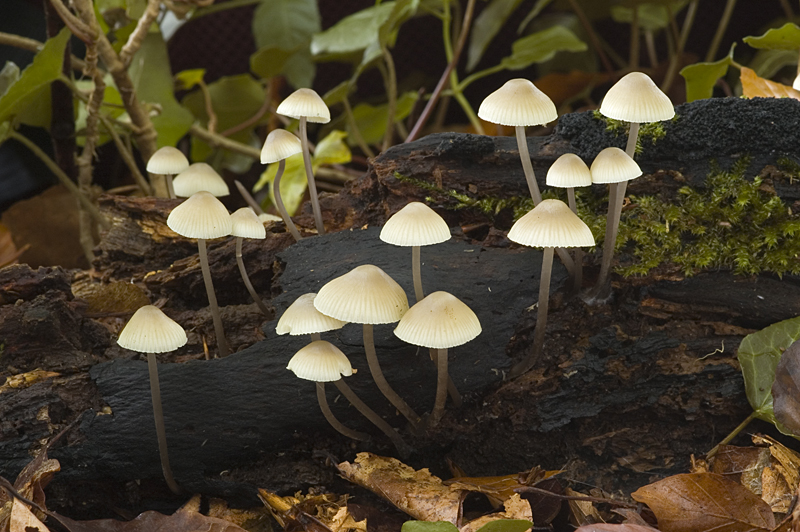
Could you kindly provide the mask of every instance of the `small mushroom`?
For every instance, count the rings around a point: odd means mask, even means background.
[[[276,326],[276,333],[279,335],[288,334],[292,336],[309,334],[312,341],[321,340],[320,333],[339,329],[347,323],[325,315],[317,310],[314,305],[315,293],[308,293],[300,296],[287,308],[281,316]]]
[[[176,176],[173,181],[173,188],[174,194],[178,197],[189,197],[197,192],[206,191],[217,197],[222,197],[230,195],[229,187],[221,176],[209,165],[203,162],[192,164]]]
[[[176,198],[173,186],[173,176],[183,171],[189,167],[189,163],[185,155],[179,150],[171,146],[164,146],[155,152],[148,161],[146,169],[149,173],[165,176],[169,198]]]
[[[232,226],[231,235],[236,237],[236,259],[240,274],[247,289],[251,297],[265,316],[270,317],[270,313],[266,306],[256,292],[250,280],[243,261],[242,246],[244,238],[261,239],[266,239],[266,231],[263,224],[255,213],[248,207],[242,207],[230,215]]]
[[[280,181],[285,169],[286,159],[291,156],[301,152],[303,149],[301,141],[294,134],[282,129],[274,129],[267,137],[261,151],[261,162],[267,164],[278,162],[279,164],[273,183],[273,193],[275,200],[276,206],[287,228],[296,241],[302,240],[302,237],[290,217],[283,203],[280,191]]]

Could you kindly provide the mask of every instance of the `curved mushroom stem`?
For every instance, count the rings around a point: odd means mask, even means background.
[[[525,176],[534,205],[538,205],[542,201],[542,197],[536,181],[528,149],[524,126],[516,126],[515,129],[517,144]]]
[[[154,353],[147,353],[147,358],[150,388],[159,452],[163,475],[166,482],[169,488],[173,493],[178,494],[182,491],[175,480],[170,466],[163,413],[160,393],[160,389],[157,365],[157,361]]]
[[[328,404],[325,392],[325,382],[316,382],[316,391],[318,402],[324,416],[331,426],[340,433],[352,439],[360,441],[367,441],[370,435],[348,428],[336,419]]]
[[[165,174],[165,179],[167,187],[168,195],[169,199],[175,199],[176,197],[174,190],[173,181],[173,174]]]
[[[266,317],[270,317],[270,314],[266,306],[256,292],[250,280],[243,261],[242,250],[243,237],[237,237],[236,242],[236,259],[239,270],[244,283],[251,297],[258,306],[261,311]]]
[[[416,302],[421,301],[424,297],[421,279],[421,267],[420,246],[412,246],[412,273]]]
[[[435,427],[439,422],[443,414],[448,391],[448,382],[449,378],[448,369],[448,350],[446,349],[436,349],[437,355],[437,364],[438,368],[437,379],[437,386],[434,406],[431,412],[428,424],[429,428]]]
[[[462,398],[456,386],[451,377],[448,376],[447,383],[447,390],[455,407],[461,407],[463,403]],[[437,350],[429,347],[429,354],[431,361],[438,365],[438,361]]]
[[[574,261],[573,294],[578,293],[581,289],[582,285],[583,257],[583,252],[581,248],[576,248],[574,252]],[[577,210],[574,187],[567,187],[568,204],[573,213],[577,215]]]
[[[264,212],[260,205],[258,204],[249,192],[239,180],[233,180],[242,197],[245,201],[254,211],[257,215],[264,214]]]
[[[419,426],[420,418],[414,411],[394,390],[385,379],[378,361],[374,345],[373,330],[373,324],[363,324],[363,334],[364,344],[368,365],[372,376],[378,387],[383,394],[398,411],[407,419],[414,430]]]
[[[540,279],[537,318],[533,344],[530,352],[523,360],[512,368],[511,372],[511,376],[515,377],[522,374],[531,368],[540,355],[543,347],[546,327],[549,304],[549,292],[554,248],[550,247],[545,247],[543,253],[542,266]]]
[[[289,215],[284,205],[280,192],[280,180],[285,170],[285,159],[281,159],[279,163],[278,169],[275,177],[273,181],[273,193],[275,200],[276,206],[287,228],[296,241],[300,241],[302,237]]]
[[[198,245],[198,251],[204,283],[206,290],[215,331],[219,353],[219,357],[226,357],[231,352],[225,336],[218,305],[213,286],[208,259],[205,239],[197,239]]]
[[[640,124],[635,122],[631,122],[629,129],[629,134],[626,146],[626,150],[627,155],[633,159],[635,154],[635,150],[638,139],[638,135]]]
[[[319,235],[324,235],[325,231],[321,213],[317,191],[311,163],[310,154],[307,136],[307,118],[302,116],[299,120],[299,127],[302,149],[304,164],[308,183],[308,187],[317,231]]]
[[[333,383],[337,388],[350,402],[354,407],[385,434],[394,444],[401,458],[405,458],[411,454],[412,449],[403,439],[398,432],[393,429],[389,424],[363,402],[341,378]]]

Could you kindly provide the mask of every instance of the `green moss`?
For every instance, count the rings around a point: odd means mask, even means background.
[[[666,136],[666,131],[664,125],[664,120],[659,122],[645,123],[640,124],[635,153],[641,155],[643,148],[643,144],[647,141],[654,145],[659,140]],[[617,136],[623,135],[627,137],[630,125],[628,122],[612,119],[601,114],[598,109],[593,112],[594,118],[605,123],[606,130]],[[677,115],[670,120],[677,121]]]

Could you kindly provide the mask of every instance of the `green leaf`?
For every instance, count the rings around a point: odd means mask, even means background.
[[[390,16],[380,27],[378,39],[379,44],[391,47],[393,47],[400,27],[404,22],[416,14],[420,4],[420,0],[394,0],[394,8]]]
[[[782,69],[789,66],[796,70],[798,62],[798,50],[759,50],[750,62],[749,67],[753,69],[759,77],[771,79]]]
[[[105,116],[114,119],[121,117],[125,113],[122,99],[109,73],[105,78],[106,85],[104,91],[103,102],[110,105],[105,105],[101,107],[101,113]],[[76,131],[81,132],[86,126],[87,113],[86,104],[81,100],[77,100],[77,107],[78,111],[75,123]],[[102,145],[111,140],[111,138],[106,131],[104,126],[101,124],[98,126],[100,134],[98,140],[98,145]],[[94,85],[91,80],[79,80],[75,82],[78,88],[85,91],[93,91]],[[85,136],[79,134],[76,139],[78,145],[82,147],[85,143]]]
[[[179,104],[175,98],[173,79],[166,46],[160,33],[149,32],[146,36],[140,49],[133,58],[129,72],[141,102],[160,107],[160,112],[151,119],[158,133],[157,143],[159,147],[168,146],[175,146],[180,139],[186,134],[194,121],[192,114],[189,110]]]
[[[68,29],[64,28],[54,37],[47,40],[42,48],[35,56],[32,63],[26,68],[0,99],[0,123],[7,121],[13,117],[21,114],[30,106],[36,107],[46,106],[49,115],[49,98],[45,101],[41,99],[44,91],[49,91],[49,85],[61,76],[61,70],[65,46],[71,34]]]
[[[350,79],[342,82],[335,87],[331,89],[323,96],[323,100],[328,107],[331,107],[343,101],[347,97],[354,88],[354,84]]]
[[[761,49],[782,50],[792,50],[796,52],[800,49],[800,27],[793,23],[787,23],[780,28],[774,29],[770,29],[762,35],[757,37],[749,36],[743,39],[747,44],[755,48]]]
[[[0,124],[0,145],[2,145],[9,137],[11,130],[11,126],[10,122],[4,122]]]
[[[408,521],[402,524],[401,532],[457,532],[458,528],[450,522],[444,521],[429,522],[419,521]]]
[[[190,69],[179,72],[175,76],[175,81],[178,90],[190,90],[203,81],[206,70],[204,69]]]
[[[477,532],[524,532],[532,528],[533,524],[532,522],[526,520],[508,519],[501,519],[488,522],[480,528],[479,528]]]
[[[643,3],[638,6],[638,22],[641,28],[645,30],[655,31],[667,27],[670,19],[670,12],[674,15],[684,8],[689,0],[679,0],[677,1],[669,2],[671,10],[668,10],[666,5],[653,3]],[[611,15],[613,20],[618,23],[631,24],[633,21],[633,8],[617,5],[611,7]]]
[[[285,70],[287,62],[298,50],[285,50],[281,48],[273,46],[265,46],[250,56],[250,70],[261,78],[266,80],[271,78],[280,74]]]
[[[341,54],[362,51],[372,43],[378,40],[380,28],[390,17],[395,7],[395,1],[389,1],[366,8],[344,18],[327,30],[313,36],[311,43],[311,51],[313,55],[319,55],[325,53]]]
[[[715,62],[705,62],[693,64],[683,68],[680,73],[685,79],[687,98],[687,102],[708,98],[712,97],[713,88],[717,81],[727,73],[729,67],[733,60],[733,52],[737,43],[733,43],[727,56]]]
[[[344,164],[349,163],[352,159],[352,155],[348,145],[343,141],[347,136],[346,131],[334,130],[317,144],[316,150],[312,158],[312,168],[316,171],[319,166],[327,164]]]
[[[372,144],[380,142],[385,133],[387,124],[387,114],[388,108],[386,104],[375,106],[364,103],[360,103],[353,108],[353,116],[364,140],[368,144]],[[418,97],[418,93],[416,91],[405,93],[398,98],[396,108],[395,121],[401,121],[409,115]],[[347,125],[348,133],[352,134],[349,123]]]
[[[512,44],[512,54],[502,59],[501,64],[504,68],[511,70],[518,70],[523,69],[535,63],[540,63],[552,59],[557,52],[563,51],[580,52],[588,49],[587,44],[579,39],[573,32],[561,26],[554,26],[519,39]]]
[[[553,1],[551,0],[538,0],[534,6],[528,14],[523,20],[518,27],[517,32],[519,34],[523,33],[523,32],[530,22],[546,7]]]
[[[0,69],[0,99],[4,95],[13,84],[19,80],[20,76],[20,69],[16,64],[8,60],[1,71]]]
[[[510,15],[520,4],[522,0],[491,0],[488,6],[483,9],[475,19],[471,30],[470,41],[467,53],[467,71],[472,71],[478,63],[485,52],[486,48],[503,26]]]

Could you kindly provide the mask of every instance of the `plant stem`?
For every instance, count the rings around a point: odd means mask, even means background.
[[[307,177],[308,187],[312,205],[316,228],[319,235],[325,235],[325,230],[322,218],[316,186],[311,163],[307,134],[307,118],[302,116],[299,120],[299,128],[302,147],[303,159]]]
[[[144,195],[152,195],[152,188],[140,171],[132,154],[122,140],[114,127],[106,117],[100,113],[99,118],[107,132],[111,137],[121,157],[131,173],[132,176]]]
[[[245,155],[257,160],[260,160],[260,150],[242,143],[222,136],[216,133],[211,132],[198,124],[193,124],[189,131],[190,134],[203,140],[213,147],[220,148],[224,148],[240,154]]]
[[[712,62],[716,56],[717,52],[729,23],[737,0],[728,0],[713,38],[705,57],[705,62]]]
[[[325,382],[316,382],[316,391],[318,402],[324,416],[331,426],[340,433],[352,439],[359,441],[366,441],[369,439],[369,435],[349,428],[344,425],[335,417],[328,404],[325,392]]]
[[[756,411],[754,411],[730,433],[721,441],[713,448],[706,454],[706,459],[709,459],[717,454],[721,446],[726,445],[736,437],[741,431],[745,429],[748,424],[758,417]]]
[[[630,46],[629,65],[629,69],[633,70],[637,70],[639,67],[640,39],[639,30],[640,32],[638,4],[633,4],[633,14],[630,32]]]
[[[515,129],[517,145],[526,180],[529,188],[530,194],[535,206],[543,200],[536,180],[529,153],[524,126],[516,126]]]
[[[512,368],[511,373],[512,376],[518,376],[529,370],[540,356],[542,352],[546,329],[548,311],[549,307],[549,294],[553,257],[554,248],[550,247],[546,247],[543,251],[542,267],[541,272],[539,288],[539,295],[537,313],[537,318],[532,347],[529,353],[522,361]]]
[[[273,183],[273,193],[276,206],[284,222],[286,227],[294,238],[296,242],[298,242],[303,239],[288,213],[284,205],[280,192],[280,180],[285,170],[285,159],[279,160],[279,165]]]
[[[570,5],[570,6],[577,16],[588,36],[595,52],[598,56],[607,72],[612,73],[615,69],[606,55],[603,49],[603,47],[593,27],[591,22],[577,0],[568,0]]]
[[[243,261],[242,249],[243,237],[237,237],[236,242],[236,259],[239,270],[244,283],[251,297],[264,315],[268,318],[270,317],[270,313],[260,297],[257,294],[250,280]]]
[[[176,494],[180,494],[181,490],[175,480],[170,466],[162,404],[161,399],[160,388],[156,357],[154,353],[147,353],[147,358],[150,388],[158,445],[162,471],[166,482],[171,491]]]
[[[151,26],[158,16],[161,0],[148,0],[147,5],[144,12],[138,21],[136,27],[119,53],[119,57],[127,69],[130,64],[131,59],[140,48]]]
[[[359,147],[366,156],[370,158],[374,157],[375,155],[371,148],[367,145],[357,124],[348,98],[346,95],[342,101],[345,111],[346,118],[350,126],[353,137]]]
[[[679,39],[677,43],[675,52],[672,57],[665,77],[661,87],[662,91],[668,92],[672,85],[682,56],[689,33],[694,22],[699,0],[692,0],[688,6],[686,15]]]
[[[391,54],[385,45],[381,45],[381,51],[386,66],[385,71],[386,71],[385,86],[387,94],[387,124],[382,146],[382,151],[386,151],[392,144],[397,100],[397,83],[395,66]]]
[[[34,39],[29,38],[3,32],[0,32],[0,44],[17,48],[33,52],[35,53],[41,50],[43,43]],[[85,62],[81,59],[71,54],[71,65],[73,70],[82,71],[86,66]]]
[[[420,301],[424,298],[424,294],[422,286],[421,275],[420,246],[412,246],[412,273],[416,302]]]
[[[439,422],[444,412],[445,404],[448,392],[448,383],[449,379],[448,368],[448,350],[446,349],[436,349],[437,355],[437,386],[434,406],[431,412],[428,424],[429,428],[435,427]]]
[[[215,331],[219,353],[219,357],[227,357],[230,353],[230,349],[225,335],[211,276],[208,259],[205,239],[197,239],[199,257],[204,283],[206,290]]]

